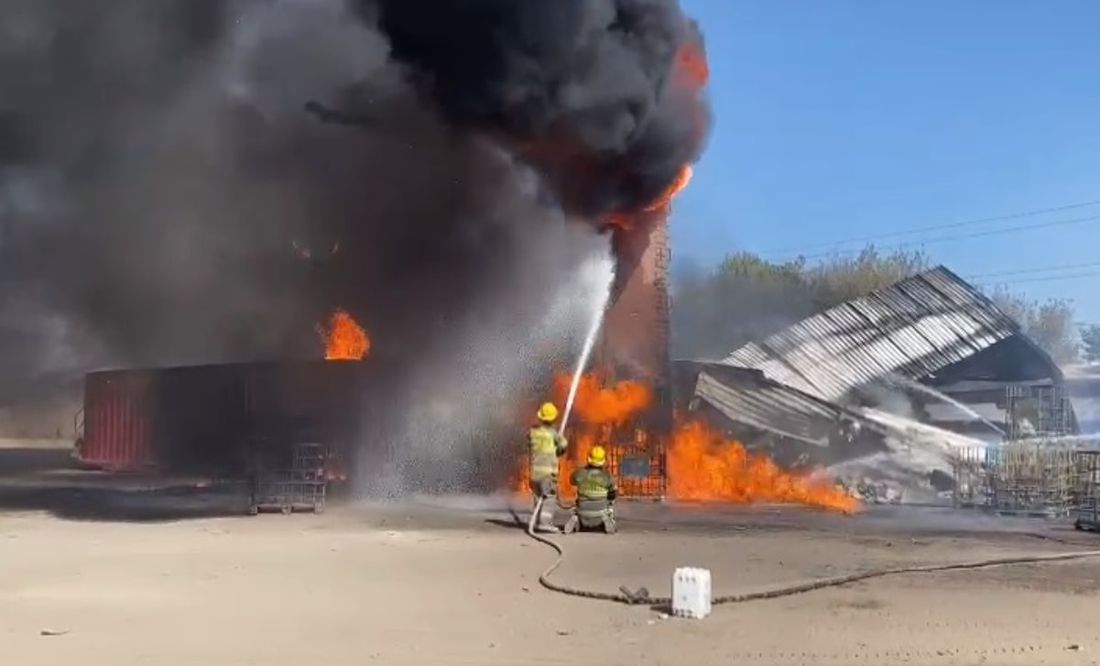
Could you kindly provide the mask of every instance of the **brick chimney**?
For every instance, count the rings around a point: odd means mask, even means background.
[[[670,252],[667,210],[651,213],[637,220],[639,226],[629,233],[615,232],[614,245],[618,262],[611,300],[594,367],[612,370],[616,379],[633,379],[643,381],[652,387],[655,397],[654,407],[644,420],[647,426],[665,432],[671,427],[671,363],[669,353],[670,334],[669,277]]]

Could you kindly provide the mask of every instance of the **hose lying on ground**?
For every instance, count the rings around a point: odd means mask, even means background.
[[[960,563],[898,566],[820,579],[769,590],[714,597],[711,604],[740,603],[795,595],[830,587],[835,587],[870,579],[903,574],[930,573],[975,569],[1010,565],[1074,560],[1100,556],[1100,549],[1053,554],[994,558]],[[552,591],[568,595],[632,605],[644,605],[666,607],[671,606],[671,597],[651,597],[644,587],[635,593],[622,586],[619,594],[584,590],[557,584],[550,580],[550,576],[559,568],[564,559],[564,549],[557,542],[536,533],[535,529],[543,504],[541,497],[527,525],[527,534],[535,540],[548,546],[556,551],[558,556],[554,563],[540,575],[539,581],[542,586]]]

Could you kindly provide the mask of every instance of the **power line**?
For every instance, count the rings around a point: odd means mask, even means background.
[[[1100,215],[1094,216],[1053,221],[996,229],[973,233],[939,237],[888,246],[879,249],[893,249],[897,250],[926,245],[974,238],[985,237],[1058,226],[1066,226],[1090,222],[1100,221]],[[839,251],[797,255],[790,258],[801,258],[808,259],[830,257],[839,254],[854,254],[863,250],[844,250]]]
[[[1100,262],[1088,262],[1090,263],[1068,264],[1053,265],[1045,267],[1036,267],[1021,269],[1016,269],[994,272],[968,275],[966,279],[974,279],[1012,275],[1026,274],[1075,269],[1095,267],[1100,266]]]
[[[877,240],[901,237],[919,233],[958,228],[1000,221],[1007,221],[1045,214],[1065,211],[1100,205],[1100,200],[1093,200],[1084,202],[997,216],[973,219],[958,222],[918,227],[898,231],[851,238],[796,248],[790,248],[767,251],[761,253],[766,255],[787,254],[795,254],[808,250],[835,247],[852,243],[865,243]]]
[[[985,283],[979,286],[989,286],[1010,285],[1028,283],[1081,279],[1093,277],[1100,277],[1100,271],[1042,277],[989,283]]]

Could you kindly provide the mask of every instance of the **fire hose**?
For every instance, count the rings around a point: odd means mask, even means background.
[[[1085,550],[1065,553],[981,559],[962,563],[900,566],[884,568],[820,579],[768,590],[713,597],[712,605],[741,603],[796,595],[831,587],[836,587],[866,580],[896,575],[934,573],[1024,564],[1066,561],[1096,557],[1100,557],[1100,550]],[[666,608],[671,607],[671,597],[653,597],[644,587],[634,592],[621,585],[619,594],[580,589],[555,583],[550,578],[564,561],[565,551],[560,544],[536,532],[536,527],[545,498],[540,497],[527,524],[527,535],[557,552],[557,559],[539,576],[539,583],[548,590],[566,595],[632,605],[645,605]]]

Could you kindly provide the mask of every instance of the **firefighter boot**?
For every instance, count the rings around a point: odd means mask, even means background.
[[[605,533],[610,535],[617,533],[617,526],[613,514],[609,511],[603,516],[603,525]]]

